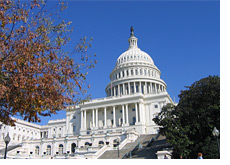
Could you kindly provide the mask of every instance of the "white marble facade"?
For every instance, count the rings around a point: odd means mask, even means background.
[[[69,107],[66,111],[66,119],[50,120],[47,125],[42,126],[26,122],[18,119],[16,123],[16,127],[12,127],[1,125],[0,136],[1,141],[0,146],[4,146],[3,138],[9,131],[11,139],[15,139],[10,144],[23,144],[19,151],[17,149],[10,152],[11,156],[21,156],[34,158],[55,157],[61,156],[65,153],[69,153],[76,157],[80,155],[89,155],[93,153],[101,153],[105,150],[102,146],[115,144],[117,139],[125,144],[128,140],[133,140],[142,134],[156,134],[158,130],[158,126],[151,119],[160,112],[162,107],[168,103],[173,103],[173,102],[166,90],[166,83],[160,77],[161,73],[154,63],[151,57],[137,46],[137,39],[134,35],[132,30],[129,40],[129,48],[118,57],[114,68],[110,75],[110,81],[105,89],[106,97],[89,101],[79,105]],[[108,148],[113,150],[113,147]]]

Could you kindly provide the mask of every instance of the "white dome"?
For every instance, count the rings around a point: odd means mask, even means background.
[[[106,89],[105,89],[107,96],[118,96],[137,93],[149,94],[152,93],[156,94],[161,92],[166,91],[166,85],[164,81],[160,77],[161,73],[159,69],[155,65],[152,58],[145,52],[138,48],[137,43],[138,39],[134,36],[133,32],[133,28],[131,26],[131,35],[129,39],[129,46],[128,50],[121,54],[116,61],[116,65],[110,75],[111,82],[107,85]]]
[[[116,62],[116,66],[131,62],[136,62],[149,63],[150,65],[154,65],[154,63],[151,57],[145,52],[138,48],[132,47],[134,48],[130,48],[119,56]]]
[[[128,50],[121,54],[118,58],[116,62],[116,66],[119,66],[124,64],[136,62],[141,63],[146,63],[154,66],[154,63],[152,59],[147,53],[143,51],[139,48],[138,49],[137,43],[138,39],[132,33],[131,36],[128,41],[129,41],[129,46]]]

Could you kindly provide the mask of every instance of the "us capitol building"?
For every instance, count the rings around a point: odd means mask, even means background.
[[[129,143],[135,142],[141,135],[158,134],[158,127],[152,120],[161,110],[163,106],[169,103],[174,103],[167,92],[167,85],[160,77],[161,73],[150,56],[139,48],[137,44],[138,39],[134,35],[132,26],[131,29],[131,34],[128,40],[129,46],[127,50],[118,57],[116,64],[110,75],[110,81],[105,89],[106,97],[89,101],[79,105],[71,106],[66,109],[66,119],[49,120],[48,125],[39,125],[16,119],[16,126],[12,127],[0,123],[0,153],[3,157],[5,146],[4,137],[9,133],[11,140],[8,147],[12,149],[7,154],[8,158],[65,158],[67,154],[71,158],[82,158],[97,159],[107,151],[116,150],[119,143],[119,150]]]

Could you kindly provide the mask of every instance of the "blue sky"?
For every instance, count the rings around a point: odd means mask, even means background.
[[[138,39],[138,47],[147,53],[151,56],[155,64],[161,70],[161,78],[166,82],[169,95],[178,102],[179,100],[178,96],[181,90],[183,90],[194,82],[210,75],[220,75],[220,4],[218,0],[206,1],[208,0],[200,1],[120,1],[116,2],[96,1],[75,1],[73,0],[68,2],[68,9],[62,13],[62,18],[68,21],[72,21],[72,25],[74,29],[71,40],[70,47],[75,43],[77,43],[81,37],[87,36],[88,38],[93,37],[92,47],[88,52],[92,54],[96,53],[98,63],[94,69],[90,71],[86,81],[91,85],[91,89],[87,92],[92,95],[92,99],[105,97],[105,88],[110,81],[109,76],[115,65],[117,59],[128,47],[128,39],[130,35],[130,27],[134,26],[134,34]],[[52,117],[41,118],[42,120],[41,125],[46,124],[48,120],[61,118],[65,118],[65,112],[61,111],[56,115],[52,115]],[[50,4],[55,3],[51,0]]]

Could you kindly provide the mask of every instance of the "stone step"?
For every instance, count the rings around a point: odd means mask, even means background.
[[[126,144],[120,151],[119,149],[119,158],[118,157],[118,150],[116,150],[106,151],[103,155],[98,158],[101,159],[120,159],[121,158],[127,153],[133,150],[139,143],[144,147],[145,147],[154,136],[157,136],[152,134],[150,135],[141,135],[135,142]]]

